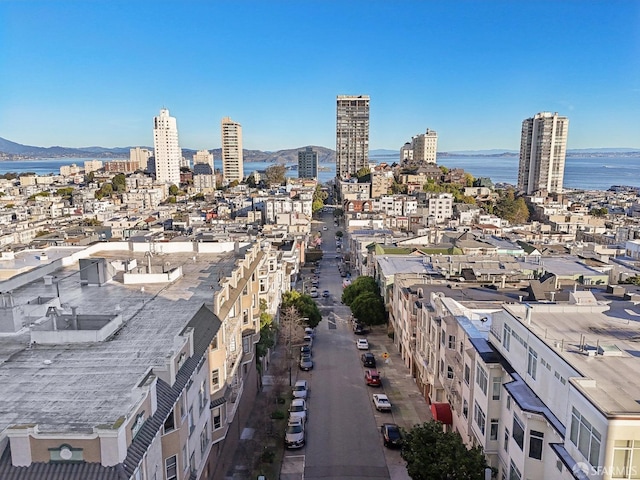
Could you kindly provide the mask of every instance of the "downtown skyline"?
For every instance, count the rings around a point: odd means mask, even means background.
[[[243,125],[245,148],[273,151],[315,144],[335,149],[336,95],[370,95],[370,148],[398,150],[413,136],[433,128],[438,134],[439,150],[519,149],[521,121],[543,110],[569,117],[572,126],[567,148],[639,147],[640,118],[640,4],[636,2],[451,2],[282,2],[159,2],[44,2],[7,0],[0,3],[0,136],[27,145],[81,147],[96,145],[110,147],[152,144],[151,118],[164,106],[177,119],[181,147],[195,150],[220,148],[219,122],[227,115]]]

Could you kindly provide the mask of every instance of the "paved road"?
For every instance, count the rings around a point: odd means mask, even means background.
[[[350,309],[341,305],[342,281],[338,268],[339,261],[336,257],[335,233],[339,228],[334,227],[332,213],[326,213],[322,216],[328,230],[322,231],[322,224],[314,223],[323,234],[323,258],[321,265],[319,291],[330,290],[331,297],[317,299],[324,318],[317,330],[313,348],[315,366],[313,372],[308,375],[310,390],[308,403],[309,415],[306,446],[298,452],[287,452],[281,479],[291,480],[302,478],[306,480],[323,479],[341,480],[368,479],[389,479],[390,477],[378,425],[384,421],[392,421],[390,414],[377,413],[372,405],[371,398],[372,389],[364,384],[360,354],[355,345],[356,336],[353,334],[349,320]],[[303,378],[308,374],[302,374],[298,378]]]

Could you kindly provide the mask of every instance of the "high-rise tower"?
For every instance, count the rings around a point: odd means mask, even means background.
[[[242,127],[239,123],[235,122],[229,117],[224,117],[221,122],[222,154],[223,180],[226,184],[235,180],[242,181],[244,176],[243,171]]]
[[[368,95],[351,96],[345,95],[337,95],[336,137],[336,177],[343,178],[355,175],[358,170],[364,167],[368,167],[369,161],[369,115],[370,99]]]
[[[520,155],[518,177],[518,189],[526,194],[531,194],[535,192],[562,193],[563,189],[563,182],[569,121],[567,117],[559,116],[558,113],[543,112],[537,114],[532,118],[525,119],[522,124]]]
[[[303,150],[298,150],[298,178],[317,178],[318,174],[318,152],[314,151],[312,147],[307,147]]]
[[[169,110],[162,108],[159,116],[154,117],[154,142],[155,160],[156,180],[161,183],[175,184],[177,187],[180,183],[180,163],[182,156],[182,152],[179,146],[178,137],[177,123],[175,118],[169,115]]]

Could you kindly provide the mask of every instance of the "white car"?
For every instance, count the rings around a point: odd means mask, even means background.
[[[327,231],[327,226],[324,226],[322,227],[323,231]]]
[[[368,340],[366,339],[358,339],[356,342],[357,348],[360,350],[368,350],[369,348]]]
[[[302,420],[298,418],[291,419],[290,417],[287,427],[285,435],[285,446],[288,448],[300,448],[304,446],[305,441],[305,437],[304,424]]]
[[[391,404],[388,399],[388,397],[384,394],[373,394],[372,396],[374,405],[377,410],[381,412],[385,411],[386,412],[391,412]]]
[[[304,424],[307,420],[307,408],[306,399],[298,398],[293,399],[289,408],[289,419],[301,419]]]
[[[299,398],[306,399],[308,395],[308,384],[306,380],[297,380],[293,388],[293,397],[295,398]]]

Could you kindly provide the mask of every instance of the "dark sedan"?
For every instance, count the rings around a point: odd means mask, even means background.
[[[383,442],[385,447],[392,448],[394,447],[399,448],[402,446],[402,436],[398,425],[389,423],[384,423],[381,427],[381,431],[383,438]]]
[[[376,363],[375,356],[371,353],[363,353],[361,356],[361,360],[364,366],[367,367],[376,367]]]

